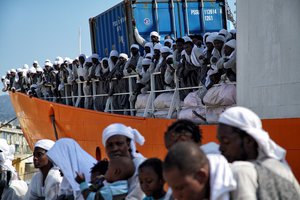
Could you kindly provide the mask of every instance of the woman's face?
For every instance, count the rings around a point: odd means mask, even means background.
[[[130,153],[129,150],[130,146],[130,142],[127,137],[126,137],[122,135],[113,135],[115,136],[111,136],[106,142],[106,143],[105,147],[107,156],[111,159],[112,158],[122,156],[130,157]]]
[[[33,160],[35,169],[36,168],[41,168],[47,166],[50,161],[49,161],[47,156],[46,154],[46,150],[42,149],[43,148],[36,147],[34,150],[33,155]]]

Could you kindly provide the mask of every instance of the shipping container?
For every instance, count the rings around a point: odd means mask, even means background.
[[[225,5],[224,0],[154,0],[141,0],[131,1],[127,0],[121,2],[108,10],[89,20],[92,46],[92,51],[97,53],[102,57],[108,56],[110,51],[114,49],[120,52],[129,53],[129,46],[135,42],[133,34],[132,18],[136,20],[136,26],[139,31],[140,35],[148,41],[151,40],[149,36],[151,31],[157,31],[161,36],[161,40],[163,40],[165,35],[171,35],[174,39],[191,34],[203,34],[206,32],[214,32],[226,27]]]

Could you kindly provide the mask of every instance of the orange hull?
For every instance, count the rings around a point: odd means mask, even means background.
[[[56,139],[53,125],[50,116],[54,114],[56,127],[58,138],[67,137],[73,138],[88,152],[96,158],[105,157],[104,148],[101,141],[102,130],[111,123],[119,122],[138,129],[144,136],[146,140],[144,146],[138,146],[138,150],[143,153],[146,157],[155,157],[164,158],[166,151],[164,145],[163,134],[166,129],[174,120],[136,117],[111,114],[78,108],[50,102],[35,98],[31,98],[24,94],[18,93],[10,93],[11,100],[20,123],[25,137],[31,148],[36,141],[40,139],[47,138],[54,140]],[[287,159],[297,179],[300,180],[300,164],[299,160],[300,156],[300,137],[299,133],[300,129],[300,118],[295,118],[291,119],[271,119],[263,120],[263,127],[278,144],[287,149]],[[201,127],[203,134],[203,144],[212,141],[217,142],[216,137],[216,125],[202,125]],[[98,146],[100,149],[100,154],[95,155]]]

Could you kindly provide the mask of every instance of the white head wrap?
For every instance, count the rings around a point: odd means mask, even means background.
[[[89,57],[85,59],[85,63],[84,64],[88,63],[92,63],[92,61],[91,57]]]
[[[161,46],[161,50],[160,48],[161,53],[168,53],[169,52],[170,53],[171,52],[169,47],[165,46],[163,46],[162,48]]]
[[[94,59],[99,59],[99,55],[95,53],[91,55],[91,59],[96,58]]]
[[[144,47],[148,47],[153,48],[153,43],[151,42],[147,42]]]
[[[234,39],[231,40],[225,43],[225,45],[230,47],[234,49],[236,48],[236,40]]]
[[[38,61],[34,60],[36,61],[33,61],[33,64],[37,64],[38,66]]]
[[[236,34],[236,29],[231,29],[229,32],[233,34]]]
[[[152,59],[153,55],[152,53],[147,53],[145,57],[146,58]]]
[[[124,59],[128,60],[128,55],[124,53],[120,53],[119,56],[120,57],[124,58]]]
[[[80,57],[84,57],[82,58],[86,59],[86,55],[85,54],[81,54],[78,56],[78,60]]]
[[[47,155],[52,162],[61,169],[64,175],[64,178],[67,179],[68,183],[71,185],[75,199],[80,199],[77,197],[81,196],[79,184],[75,180],[76,172],[83,173],[86,179],[86,182],[90,182],[90,170],[97,161],[90,155],[80,147],[78,143],[74,140],[70,138],[62,138],[55,142],[54,146],[47,152]],[[65,187],[64,185],[60,187]]]
[[[22,68],[18,68],[17,71],[17,73],[19,73],[23,72],[23,69]]]
[[[224,36],[222,35],[217,35],[214,37],[214,41],[217,40],[225,42],[226,40]]]
[[[156,45],[155,43],[154,50],[157,49],[155,50],[160,50],[162,48],[162,44],[158,43]]]
[[[141,145],[143,145],[145,141],[144,137],[143,137],[137,129],[133,129],[130,127],[119,123],[115,123],[108,126],[103,130],[102,137],[102,142],[104,146],[106,145],[106,141],[111,137],[117,135],[121,135],[131,139],[130,146],[130,147],[132,151],[132,156],[135,157],[136,155],[136,149],[135,142],[136,142]]]
[[[29,69],[29,66],[26,64],[24,64],[23,67],[23,69]]]
[[[49,150],[50,150],[55,143],[54,141],[47,139],[43,139],[38,141],[37,141],[34,146],[34,148],[38,147],[48,151]]]
[[[164,41],[164,45],[167,41],[168,42],[172,45],[173,44],[173,40],[171,39],[165,39]]]
[[[225,38],[227,36],[228,32],[226,29],[221,29],[219,32],[219,34],[221,34],[225,35]]]
[[[11,69],[10,72],[11,73],[16,73],[16,70],[15,69]]]
[[[147,58],[144,58],[142,61],[142,65],[150,65],[151,64],[151,60]]]
[[[36,71],[39,72],[43,72],[43,69],[41,67],[37,67]]]
[[[36,73],[36,69],[33,67],[32,66],[29,70],[29,73],[35,74]]]
[[[114,56],[115,57],[119,57],[119,55],[118,51],[114,50],[111,50],[110,55],[110,57]]]
[[[59,65],[63,63],[63,58],[59,56],[57,56],[55,60],[57,63],[58,65],[59,63]]]
[[[130,49],[134,48],[139,49],[139,45],[135,44],[132,44],[130,48]]]
[[[160,36],[158,32],[154,31],[153,30],[150,34],[150,38],[151,36],[155,36],[159,38],[160,38]]]
[[[257,142],[258,146],[258,160],[266,158],[272,158],[281,161],[285,161],[286,152],[283,148],[278,145],[270,138],[268,133],[262,129],[262,124],[260,119],[255,113],[248,109],[243,107],[233,107],[226,110],[220,115],[219,122],[224,124],[238,128],[246,132]]]
[[[211,42],[209,43],[213,43],[213,42],[215,38],[215,36],[211,34],[212,35],[209,35],[206,39],[206,43]]]
[[[167,56],[166,60],[171,59],[173,60],[173,55],[172,54],[168,56]]]

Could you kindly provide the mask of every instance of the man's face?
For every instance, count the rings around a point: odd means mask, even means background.
[[[240,133],[235,132],[233,127],[223,124],[220,123],[218,126],[217,135],[217,137],[220,143],[220,147],[219,148],[222,154],[228,161],[229,162],[233,162],[239,160],[246,160],[247,157],[243,145],[243,141],[240,135]]]
[[[193,47],[192,48],[191,44],[184,44],[184,48],[187,54],[187,55],[191,55]]]
[[[105,147],[107,156],[111,159],[112,158],[121,156],[125,156],[130,157],[129,150],[129,142],[128,142],[126,137],[121,135],[113,135],[115,136],[111,136],[106,142],[106,143]]]
[[[134,56],[138,54],[139,50],[136,48],[131,48],[131,52],[133,56],[134,54]]]
[[[183,50],[184,46],[185,45],[181,42],[178,42],[176,43],[177,47],[176,47],[179,52],[181,52]]]
[[[107,60],[103,60],[103,63],[102,61],[103,66],[105,69],[108,68],[108,61]]]
[[[173,193],[173,197],[178,200],[196,200],[203,199],[203,198],[205,191],[205,182],[201,181],[198,180],[195,175],[188,175],[183,173],[176,167],[173,168],[165,171],[163,173],[165,179],[168,184],[172,189]]]
[[[85,58],[81,56],[80,55],[79,60],[80,64],[83,65],[85,61]]]
[[[34,149],[33,156],[33,160],[35,169],[36,168],[39,168],[46,167],[44,166],[48,165],[48,161],[49,162],[48,158],[46,154],[46,150],[42,149],[42,148],[37,147]]]
[[[154,42],[159,42],[159,38],[155,36],[151,36],[151,41]]]
[[[213,43],[214,47],[218,50],[221,51],[221,50],[223,46],[224,42],[219,40],[214,40]]]
[[[230,56],[231,54],[234,50],[234,49],[226,45],[224,47],[224,55],[226,56]]]
[[[144,48],[146,53],[151,53],[151,48],[147,46]]]

